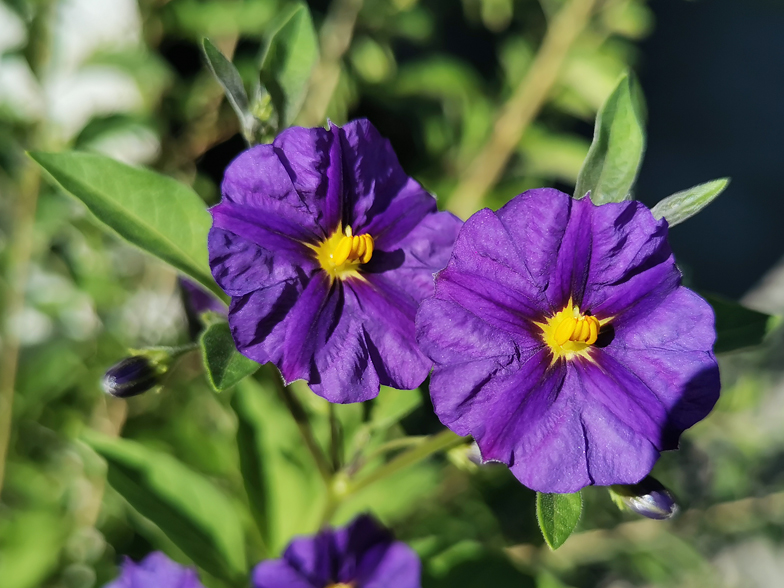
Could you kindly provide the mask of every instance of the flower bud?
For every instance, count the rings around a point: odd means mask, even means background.
[[[136,355],[125,358],[107,370],[102,380],[102,387],[106,393],[119,398],[127,398],[138,395],[152,388],[158,384],[158,371],[148,357],[141,355]]]
[[[674,495],[655,478],[648,476],[638,484],[632,485],[614,485],[610,489],[613,499],[635,513],[654,520],[663,520],[670,519],[678,512],[679,508]]]

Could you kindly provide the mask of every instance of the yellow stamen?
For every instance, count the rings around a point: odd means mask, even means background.
[[[591,346],[596,343],[601,327],[608,322],[610,318],[600,320],[589,314],[583,314],[570,298],[568,303],[564,308],[542,323],[534,323],[542,329],[542,338],[552,351],[553,363],[561,358],[571,360],[578,356],[591,360],[590,352]]]
[[[316,245],[305,244],[315,252],[315,256],[322,268],[329,274],[332,279],[338,278],[344,280],[350,277],[362,279],[359,269],[361,265],[369,262],[372,256],[374,248],[374,241],[370,234],[354,235],[352,228],[348,225],[344,232],[340,224],[335,232],[322,242]]]

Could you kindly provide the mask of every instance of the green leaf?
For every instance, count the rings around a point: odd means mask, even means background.
[[[29,155],[45,169],[64,190],[82,201],[99,220],[135,245],[165,261],[197,281],[225,300],[224,295],[211,276],[208,263],[207,238],[211,220],[204,203],[189,187],[173,179],[151,171],[128,166],[106,156],[79,152],[50,153],[33,152]]]
[[[645,109],[643,95],[638,83],[632,76],[627,74],[620,81],[608,98],[597,115],[593,141],[578,177],[575,192],[575,198],[581,198],[590,191],[592,201],[596,204],[611,202],[619,202],[627,199],[638,173],[639,168],[642,162],[646,139],[644,127],[645,121]]]
[[[735,302],[714,294],[701,294],[713,308],[716,319],[717,340],[714,346],[714,352],[719,353],[727,352],[760,344],[767,333],[774,325],[776,321],[776,317],[747,308]]]
[[[723,192],[729,183],[729,178],[723,178],[695,186],[687,190],[675,193],[657,203],[652,210],[653,215],[658,219],[665,218],[671,228],[695,215],[713,201],[717,196]]]
[[[303,105],[312,72],[318,60],[318,40],[307,4],[297,3],[294,9],[283,17],[280,25],[273,33],[268,43],[262,60],[260,76],[262,83],[270,94],[274,105],[278,113],[279,131],[291,125]]]
[[[310,533],[318,524],[325,494],[323,484],[303,443],[294,420],[270,384],[263,386],[253,378],[246,378],[237,385],[233,393],[232,404],[239,420],[238,439],[243,477],[255,519],[272,555],[283,549],[293,536]]]
[[[249,101],[241,76],[232,62],[227,58],[213,45],[209,39],[205,38],[202,41],[202,50],[208,66],[213,75],[223,88],[228,101],[234,110],[240,122],[244,137],[250,144],[253,140],[257,123],[250,110]]]
[[[238,580],[247,574],[244,534],[240,518],[229,499],[206,479],[167,454],[151,450],[133,441],[108,437],[89,430],[82,439],[107,461],[109,484],[126,499],[133,508],[157,525],[172,542],[197,564],[213,575],[231,580]]]
[[[546,543],[554,550],[560,547],[571,534],[580,518],[582,509],[582,493],[564,494],[537,493],[537,520]]]
[[[228,323],[222,321],[212,324],[205,329],[200,338],[200,344],[202,356],[209,382],[216,391],[220,392],[229,388],[247,376],[257,371],[260,365],[237,351]]]

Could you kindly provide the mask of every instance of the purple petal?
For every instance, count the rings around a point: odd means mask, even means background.
[[[334,131],[319,129],[290,128],[280,134],[272,145],[261,145],[244,152],[233,161],[226,171],[222,185],[223,201],[246,211],[255,210],[263,217],[293,227],[317,240],[329,235],[334,228],[334,217],[338,216],[336,199],[341,192],[340,177],[341,162]]]
[[[399,289],[396,283],[383,276],[369,276],[367,281],[353,280],[346,286],[354,291],[361,310],[364,316],[362,321],[371,358],[381,384],[399,389],[414,389],[425,380],[433,363],[421,351],[416,342],[414,322],[418,302]]]
[[[341,130],[341,139],[345,174],[344,183],[350,208],[350,216],[347,220],[358,233],[368,233],[373,236],[379,249],[388,249],[400,241],[427,215],[437,211],[435,198],[421,187],[416,181],[408,177],[400,165],[389,141],[381,136],[369,121],[363,119],[347,123]]]
[[[365,588],[421,588],[421,565],[417,554],[409,547],[401,542],[395,542],[386,549],[381,560],[377,562],[374,569],[368,575],[360,574],[361,581],[359,585]]]
[[[685,287],[678,287],[663,303],[635,322],[618,328],[612,345],[604,349],[604,354],[611,357],[633,374],[655,395],[667,410],[667,435],[662,438],[662,449],[675,449],[681,432],[705,417],[712,409],[718,399],[720,386],[718,366],[711,350],[715,339],[712,310],[708,303]]]
[[[214,227],[210,230],[208,241],[211,268],[214,277],[223,290],[233,297],[242,296],[260,289],[268,289],[289,281],[303,281],[316,270],[310,265],[299,267],[269,250],[261,247],[229,231]]]
[[[280,360],[274,359],[286,381],[304,379],[309,382],[311,390],[329,401],[339,403],[360,402],[376,397],[379,391],[379,378],[373,366],[363,324],[364,315],[361,304],[353,290],[336,281],[330,286],[326,274],[317,275],[302,293],[287,321],[285,339]]]
[[[387,251],[378,250],[363,270],[371,282],[373,274],[383,274],[386,280],[394,283],[418,303],[424,298],[432,295],[434,290],[433,275],[447,265],[456,238],[464,221],[447,212],[438,212],[426,215],[412,231]]]
[[[153,552],[137,564],[127,558],[123,562],[119,579],[108,584],[103,588],[147,588],[151,587],[160,588],[203,588],[197,573],[194,569],[184,567],[172,561],[161,552]]]
[[[324,584],[320,583],[316,584],[311,583],[308,578],[303,577],[297,570],[293,568],[284,560],[270,560],[258,564],[254,569],[252,575],[252,584],[253,588],[323,588]]]
[[[302,199],[309,203],[309,209],[315,212],[316,222],[321,229],[323,236],[329,236],[341,220],[343,213],[343,166],[340,142],[340,129],[332,125],[329,130],[318,128],[309,129],[298,127],[292,127],[280,133],[273,142],[275,152],[290,176],[292,184]]]

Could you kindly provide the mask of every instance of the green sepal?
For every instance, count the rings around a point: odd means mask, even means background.
[[[256,362],[242,355],[237,349],[231,334],[230,327],[226,321],[212,323],[204,330],[199,339],[202,357],[208,379],[213,389],[219,392],[224,391],[258,370],[260,365]]]
[[[318,39],[308,7],[305,3],[297,2],[292,9],[281,17],[265,48],[261,62],[260,80],[262,85],[270,95],[277,114],[277,126],[279,131],[290,126],[303,106],[312,72],[319,58]]]
[[[729,177],[716,180],[698,185],[686,190],[675,193],[657,203],[651,210],[655,218],[660,219],[665,217],[670,227],[677,225],[698,213],[709,204],[725,190],[729,183]]]
[[[582,510],[582,496],[580,492],[569,494],[537,493],[536,510],[539,526],[545,541],[551,549],[556,550],[567,540],[574,530],[580,518]]]
[[[578,176],[574,196],[579,199],[590,193],[593,204],[602,204],[610,202],[620,202],[628,199],[642,162],[646,143],[645,123],[646,113],[642,91],[636,79],[630,74],[625,74],[607,99],[597,115],[593,140]]]

